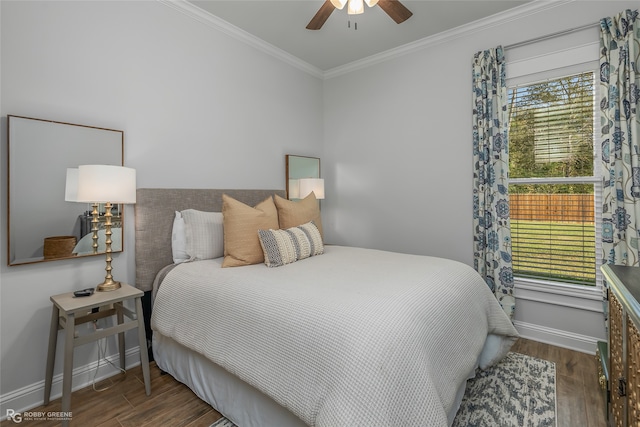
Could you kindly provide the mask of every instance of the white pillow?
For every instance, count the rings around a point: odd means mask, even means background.
[[[224,256],[224,247],[223,216],[221,212],[205,212],[192,209],[182,210],[181,214],[184,221],[186,233],[186,252],[189,260],[200,260],[218,258]]]
[[[181,213],[175,210],[175,215],[172,232],[172,250],[173,260],[175,264],[178,264],[189,260],[189,256],[187,252],[187,241],[185,223]]]

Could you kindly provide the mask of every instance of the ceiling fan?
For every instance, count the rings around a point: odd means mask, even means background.
[[[348,3],[348,14],[359,14],[363,13],[364,9],[363,3],[366,3],[370,7],[377,5],[381,8],[398,24],[403,22],[413,15],[409,10],[397,0],[326,0],[305,28],[312,30],[319,30],[331,14],[335,8],[342,10]]]

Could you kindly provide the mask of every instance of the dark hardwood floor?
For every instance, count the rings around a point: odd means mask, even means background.
[[[557,386],[556,390],[557,400],[557,427],[607,427],[605,412],[605,401],[598,380],[598,363],[595,356],[529,340],[520,339],[511,350],[520,353],[555,362],[556,368]]]
[[[152,390],[151,396],[145,396],[141,370],[139,367],[129,370],[127,374],[110,378],[98,384],[97,388],[109,386],[108,390],[96,393],[91,386],[72,393],[72,406],[73,418],[70,426],[132,427],[154,426],[181,427],[207,427],[222,416],[218,412],[195,396],[188,388],[175,380],[169,375],[162,375],[153,362],[151,368]],[[605,404],[597,379],[597,363],[594,356],[524,339],[520,339],[511,350],[517,352],[556,362],[557,386],[557,427],[571,426],[592,427],[607,427],[604,411]],[[47,405],[32,410],[34,411],[60,411],[60,398]],[[59,426],[60,422],[44,421],[29,421],[20,424],[28,426]],[[16,426],[14,422],[5,420],[0,427]]]
[[[71,408],[73,416],[69,426],[76,427],[98,426],[103,427],[207,427],[222,416],[217,411],[196,396],[190,389],[166,374],[162,374],[153,361],[150,365],[151,379],[151,395],[146,397],[141,367],[131,368],[125,375],[115,376],[96,384],[97,389],[109,387],[106,391],[97,392],[90,386],[72,393]],[[23,425],[29,427],[52,426],[60,426],[61,422],[49,421],[30,421],[17,424],[9,420],[1,422],[0,427]],[[56,399],[47,405],[32,409],[32,411],[61,411],[61,399]]]

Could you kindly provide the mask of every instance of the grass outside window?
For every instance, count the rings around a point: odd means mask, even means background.
[[[523,220],[511,219],[511,227],[513,246],[512,250],[514,274],[521,277],[551,280],[567,283],[595,286],[595,227],[593,223],[579,223]]]

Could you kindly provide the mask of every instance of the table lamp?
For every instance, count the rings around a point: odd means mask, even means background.
[[[312,192],[314,192],[316,199],[320,200],[325,198],[324,185],[324,179],[316,178],[304,178],[299,180],[299,198],[303,199],[308,196]]]
[[[105,243],[106,253],[106,276],[104,282],[97,286],[96,291],[111,291],[120,288],[121,284],[113,279],[111,262],[112,258],[111,239],[112,215],[111,211],[113,204],[133,204],[136,200],[136,173],[135,169],[120,166],[108,165],[80,165],[78,169],[78,184],[77,201],[88,203],[105,203],[105,222],[104,226],[106,239]]]

